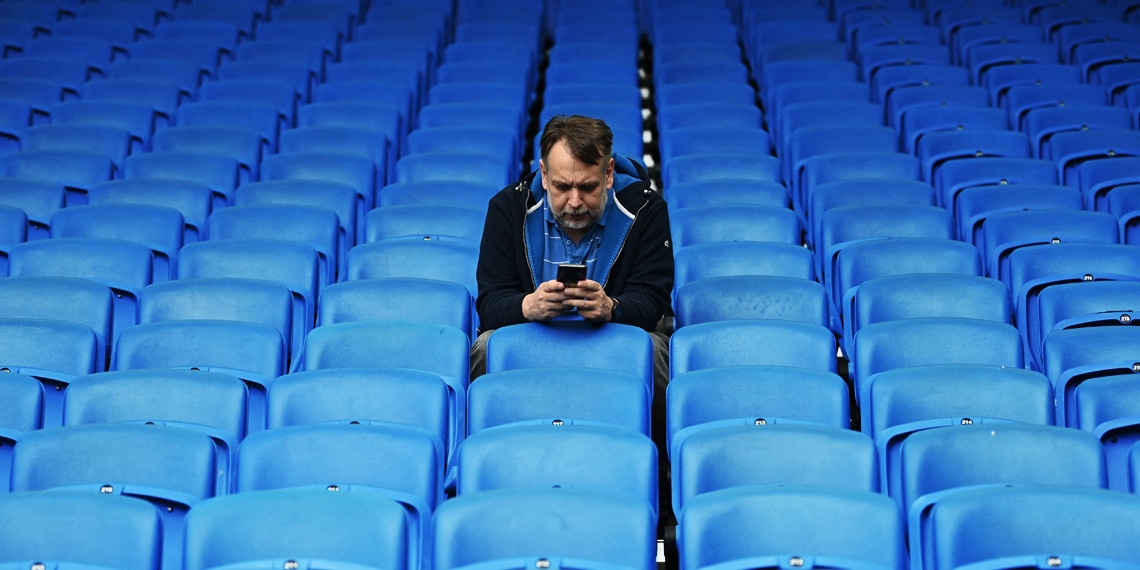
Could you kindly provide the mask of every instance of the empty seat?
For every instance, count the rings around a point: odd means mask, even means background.
[[[232,195],[239,182],[240,166],[237,159],[220,153],[182,152],[167,151],[161,152],[143,153],[129,157],[125,162],[123,179],[153,179],[158,178],[186,180],[203,184],[209,187],[213,195],[212,207],[223,207],[232,204]]]
[[[165,206],[136,204],[103,204],[76,206],[62,209],[53,214],[51,222],[51,233],[53,238],[105,239],[129,241],[142,244],[149,248],[153,255],[153,281],[163,281],[175,278],[174,269],[177,262],[177,252],[183,246],[184,224],[181,212]]]
[[[487,372],[472,383],[469,395],[466,430],[470,436],[487,429],[507,424],[575,424],[598,425],[628,429],[646,435],[650,435],[650,392],[643,378],[625,371],[566,367],[555,364],[547,367],[533,367]]]
[[[693,499],[718,490],[747,486],[805,485],[872,492],[879,491],[878,464],[874,443],[868,435],[846,429],[776,420],[761,422],[748,417],[693,426],[680,431],[673,438],[672,449],[673,511],[684,515],[684,509]],[[773,456],[787,458],[776,466],[768,460]]]
[[[445,280],[462,284],[467,287],[473,297],[477,294],[477,284],[475,279],[478,251],[477,243],[465,239],[431,236],[394,238],[358,245],[349,251],[347,259],[347,280],[389,277],[413,277]]]
[[[387,497],[363,491],[332,492],[308,489],[284,489],[242,493],[201,502],[186,519],[184,568],[198,570],[234,564],[260,564],[281,565],[287,561],[314,562],[390,568],[419,566],[422,539],[413,532],[403,505]],[[297,512],[306,512],[301,520],[291,515]]]
[[[208,240],[247,239],[284,240],[309,245],[315,250],[318,256],[321,287],[336,282],[343,268],[348,245],[342,239],[338,217],[334,211],[324,208],[286,204],[265,204],[226,207],[216,210],[210,216],[208,222]]]
[[[219,471],[225,474],[225,480],[219,483],[218,493],[229,492],[232,482],[231,471],[238,444],[247,433],[247,388],[238,378],[224,374],[191,370],[130,370],[98,373],[78,377],[66,390],[63,425],[118,423],[153,424],[183,428],[208,435],[213,441],[217,450],[215,461]]]
[[[719,206],[698,206],[673,210],[670,217],[671,233],[675,247],[680,248],[696,244],[720,241],[752,241],[797,244],[801,241],[801,226],[794,212],[790,209],[778,207],[738,205],[730,209]]]
[[[558,424],[512,424],[481,430],[466,439],[457,457],[458,476],[456,489],[458,497],[498,489],[542,488],[589,489],[623,494],[642,499],[656,512],[658,505],[658,469],[657,450],[650,438],[634,431],[607,426],[566,423]],[[529,461],[534,455],[548,450],[555,451],[548,461]]]
[[[318,301],[317,326],[353,321],[394,319],[405,320],[418,320],[453,326],[466,332],[473,339],[475,334],[473,301],[467,288],[461,284],[448,281],[410,277],[392,277],[355,280],[332,285],[325,289]]]
[[[613,564],[641,570],[650,570],[654,567],[655,519],[653,512],[643,499],[607,492],[584,489],[540,488],[536,489],[503,489],[470,494],[447,501],[436,512],[433,518],[433,563],[441,570],[483,562],[525,564],[523,560],[546,559],[575,559],[600,564]]]
[[[163,527],[155,507],[135,498],[73,492],[24,492],[3,495],[0,499],[0,528],[7,538],[0,547],[0,559],[18,566],[37,564],[74,564],[107,567],[128,567],[151,570],[162,568],[163,550]],[[52,528],[69,528],[71,532],[46,532]]]
[[[816,281],[794,277],[751,275],[737,275],[687,281],[675,289],[673,305],[678,328],[697,323],[735,319],[779,319],[827,326],[829,321],[828,299],[824,287]]]
[[[774,320],[737,320],[701,323],[678,329],[670,339],[670,372],[671,378],[688,371],[727,366],[752,365],[769,365],[790,366],[836,372],[836,337],[827,327],[802,323]]]
[[[676,249],[674,253],[674,287],[678,288],[687,282],[703,279],[736,275],[765,275],[793,277],[809,280],[816,279],[810,250],[799,245],[768,242],[740,241],[713,241]]]
[[[892,568],[905,567],[905,523],[897,507],[886,497],[877,493],[803,485],[772,486],[744,486],[712,492],[693,498],[679,518],[677,542],[682,565],[689,569],[726,563],[743,566],[774,566],[790,558],[840,566],[871,565]],[[860,520],[860,525],[849,525],[844,522],[853,518]],[[762,533],[755,532],[758,524],[767,529]]]
[[[113,179],[115,175],[115,165],[111,156],[103,154],[62,150],[49,150],[35,151],[28,150],[0,155],[0,172],[7,177],[33,180],[63,186],[66,190],[65,199],[67,205],[86,203],[86,194],[92,186]]]
[[[840,377],[832,372],[785,366],[757,365],[716,367],[677,374],[670,383],[667,396],[667,435],[670,449],[675,435],[685,429],[693,426],[730,420],[748,419],[758,424],[769,422],[810,423],[844,429],[851,428],[847,387]]]
[[[867,380],[872,374],[898,368],[942,364],[984,364],[1020,367],[1025,364],[1020,336],[1016,328],[1007,323],[959,317],[923,317],[876,323],[864,326],[855,337],[851,357],[856,394],[860,394]]]
[[[1140,505],[1134,496],[1097,489],[1063,488],[1027,486],[1015,487],[994,486],[963,492],[941,500],[915,532],[922,546],[914,551],[912,567],[927,570],[944,569],[972,563],[991,565],[1025,564],[1036,565],[1045,558],[1059,559],[1061,564],[1113,567],[1140,556],[1132,536],[1122,530],[1129,521],[1136,520]]]

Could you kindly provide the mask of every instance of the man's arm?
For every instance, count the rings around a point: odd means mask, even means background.
[[[519,265],[525,266],[526,260],[517,259],[521,241],[522,223],[513,222],[508,210],[511,205],[507,197],[499,194],[489,202],[480,248],[477,273],[479,291],[476,303],[482,331],[527,321],[523,313],[523,298],[533,291],[533,284],[520,278]]]
[[[670,307],[674,273],[673,255],[668,214],[664,201],[654,196],[638,216],[622,255],[630,257],[620,262],[628,265],[628,276],[622,289],[607,291],[610,296],[618,300],[620,304],[619,314],[615,321],[640,327],[649,330],[654,330],[658,322]]]

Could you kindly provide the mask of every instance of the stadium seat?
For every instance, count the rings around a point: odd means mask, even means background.
[[[487,372],[472,383],[468,397],[467,432],[469,436],[496,426],[512,424],[583,424],[624,428],[648,436],[650,432],[650,402],[652,395],[644,378],[626,371],[576,368],[557,363],[546,367],[530,367]]]
[[[925,523],[912,533],[920,547],[914,550],[911,567],[923,570],[940,570],[972,563],[989,568],[1007,567],[1020,564],[1039,565],[1050,559],[1062,564],[1124,568],[1140,555],[1130,534],[1120,532],[1129,521],[1136,520],[1140,505],[1134,496],[1097,489],[1081,489],[1028,486],[997,486],[976,489],[946,497],[930,513]]]
[[[436,569],[444,570],[478,563],[495,562],[510,567],[533,564],[535,560],[574,560],[591,567],[595,564],[616,565],[639,570],[652,570],[655,566],[655,518],[649,505],[642,499],[604,491],[562,488],[535,488],[531,489],[502,489],[471,494],[449,500],[438,508],[433,518],[433,538],[432,559]]]
[[[237,159],[223,154],[192,152],[178,152],[168,151],[145,153],[131,156],[125,162],[123,179],[179,179],[204,184],[209,187],[213,196],[211,208],[219,208],[232,204],[232,195],[239,182],[240,176],[240,167]]]
[[[735,275],[691,280],[675,288],[673,306],[677,328],[704,322],[740,319],[776,319],[828,326],[829,322],[828,296],[822,284],[812,280],[795,277],[756,275]]]
[[[348,244],[342,242],[338,217],[334,211],[326,208],[287,204],[263,204],[221,208],[213,212],[208,219],[208,240],[241,239],[280,239],[310,245],[318,255],[321,288],[336,281],[343,270]]]
[[[143,244],[151,250],[153,257],[153,282],[165,281],[174,278],[178,250],[182,247],[184,238],[184,223],[181,213],[174,209],[165,206],[138,204],[112,204],[92,205],[66,207],[53,214],[51,221],[51,238],[103,239],[128,241]]]
[[[676,249],[674,253],[674,288],[678,288],[690,281],[737,275],[766,275],[790,277],[812,280],[816,278],[810,251],[800,245],[765,242],[741,241],[713,241]]]
[[[869,377],[876,373],[899,368],[944,364],[984,364],[1017,367],[1024,366],[1024,356],[1020,336],[1016,328],[1006,323],[958,317],[923,317],[876,323],[864,326],[854,338],[851,360],[855,393],[860,398]]]
[[[37,564],[53,565],[89,565],[93,567],[127,567],[149,570],[158,570],[163,567],[163,527],[155,507],[135,498],[74,492],[23,492],[0,495],[0,530],[7,538],[0,547],[0,560],[21,567]],[[52,528],[70,528],[71,532],[44,532]],[[54,4],[34,4],[55,9]],[[13,4],[33,4],[29,2],[14,2]]]
[[[715,491],[693,498],[678,519],[677,540],[681,565],[687,569],[725,564],[734,567],[776,567],[787,560],[814,566],[902,568],[906,565],[904,518],[891,500],[878,493],[804,485],[768,486],[743,486]],[[753,532],[757,525],[764,525],[766,533]],[[861,521],[857,526],[845,523],[854,519]]]
[[[729,209],[719,206],[698,206],[673,210],[670,217],[671,233],[674,245],[678,249],[697,244],[722,241],[752,241],[797,244],[801,243],[801,225],[792,209],[769,206],[751,206],[739,205]]]
[[[791,366],[833,372],[837,370],[835,336],[827,327],[775,320],[734,320],[696,324],[679,329],[670,338],[670,374],[672,378],[689,371],[725,366],[760,365]]]
[[[393,277],[411,277],[437,279],[459,283],[467,287],[473,298],[477,295],[478,289],[475,277],[478,253],[477,243],[466,239],[442,236],[424,236],[420,237],[394,238],[359,245],[349,250],[347,258],[347,280],[367,279]]]
[[[124,370],[78,376],[65,393],[63,426],[117,423],[150,424],[182,428],[209,435],[216,447],[215,463],[226,478],[217,490],[220,494],[232,491],[232,476],[238,444],[247,434],[247,389],[239,379],[225,374],[190,370]]]
[[[289,563],[343,567],[419,568],[424,538],[416,535],[404,506],[388,497],[362,490],[336,492],[308,489],[283,489],[241,493],[200,502],[186,519],[184,569],[201,570],[234,564],[280,566]],[[307,513],[302,519],[292,516],[298,512]]]

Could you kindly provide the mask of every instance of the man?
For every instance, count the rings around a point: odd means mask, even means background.
[[[651,332],[657,349],[655,374],[661,395],[667,378],[667,349],[664,335],[656,332],[658,323],[669,307],[673,280],[673,261],[666,204],[650,186],[649,176],[642,165],[612,152],[612,132],[603,121],[580,116],[556,116],[548,122],[540,140],[540,168],[516,184],[500,191],[489,203],[477,270],[479,291],[477,303],[481,332],[472,349],[472,379],[484,372],[486,339],[495,328],[531,321],[547,321],[576,313],[577,317],[596,322],[616,322],[637,326]],[[586,278],[570,285],[557,281],[558,265],[566,263],[586,265]]]

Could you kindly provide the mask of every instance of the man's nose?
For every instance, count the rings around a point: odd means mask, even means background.
[[[582,201],[580,193],[576,190],[571,190],[568,196],[567,203],[569,207],[575,208],[581,205]]]

